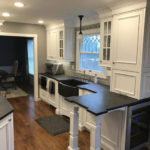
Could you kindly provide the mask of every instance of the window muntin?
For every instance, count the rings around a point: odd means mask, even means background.
[[[95,71],[102,72],[104,71],[104,67],[100,67],[99,64],[99,60],[100,44],[100,35],[98,34],[92,34],[88,35],[84,35],[81,41],[80,56],[80,69],[92,70]]]

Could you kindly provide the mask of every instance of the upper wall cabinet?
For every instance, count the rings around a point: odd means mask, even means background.
[[[141,67],[140,66],[142,62],[143,41],[144,29],[144,10],[136,10],[138,11],[134,11],[125,13],[119,15],[115,15],[113,18],[113,41],[112,45],[113,51],[113,56],[112,65],[113,69],[115,69],[131,71],[139,72]]]
[[[64,25],[59,25],[54,28],[51,28],[47,29],[47,59],[50,60],[55,60],[70,61],[74,61],[74,42],[75,38],[74,29],[73,27],[67,26],[63,24]]]
[[[102,19],[100,23],[101,23],[100,32],[101,42],[100,57],[100,66],[105,66],[110,67],[111,65],[111,52],[112,54],[111,49],[111,34],[112,22],[112,18],[108,18],[106,19]]]
[[[57,48],[58,50],[58,43],[57,45],[58,41],[58,33],[56,32],[59,32],[55,29],[53,30],[47,31],[47,59],[58,59],[58,55],[59,57],[58,53]]]

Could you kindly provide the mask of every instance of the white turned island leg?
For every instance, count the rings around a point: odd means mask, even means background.
[[[90,132],[90,150],[101,150],[101,141],[100,143],[101,139],[101,116],[97,116],[96,119],[95,124],[96,125],[92,124]]]
[[[70,139],[69,143],[68,150],[79,150],[78,143],[78,122],[79,120],[78,107],[74,107],[73,110],[72,112],[71,110],[70,117]]]

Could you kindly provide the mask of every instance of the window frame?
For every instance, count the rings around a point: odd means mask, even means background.
[[[77,33],[76,31],[76,71],[84,72],[85,70],[85,74],[93,76],[96,74],[98,77],[102,78],[106,78],[106,67],[104,67],[104,71],[102,72],[91,70],[85,69],[81,69],[80,66],[80,57],[81,51],[80,51],[82,39],[79,34],[79,30]],[[97,29],[93,29],[85,30],[83,32],[83,36],[96,34],[100,34],[100,30],[98,27]]]

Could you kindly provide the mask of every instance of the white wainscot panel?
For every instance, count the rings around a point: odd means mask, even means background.
[[[118,93],[126,95],[131,97],[138,98],[138,94],[139,80],[139,75],[137,73],[131,72],[126,72],[118,70],[113,70],[112,86],[112,91]]]

